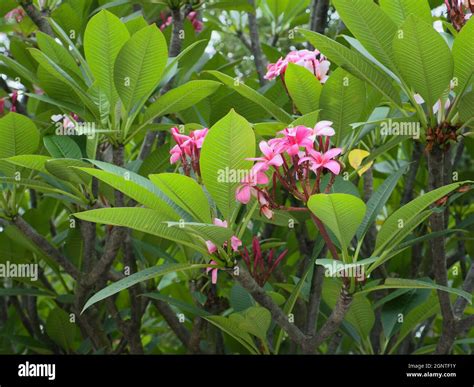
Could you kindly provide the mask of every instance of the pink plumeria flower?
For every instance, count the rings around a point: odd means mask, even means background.
[[[288,65],[288,61],[285,60],[281,58],[274,64],[269,64],[267,67],[267,72],[264,78],[268,80],[272,80],[279,76],[285,72]]]
[[[327,136],[329,137],[335,135],[335,131],[332,127],[333,122],[329,121],[321,121],[316,124],[316,125],[313,130],[313,136]]]
[[[249,174],[237,189],[236,192],[236,200],[243,204],[247,204],[250,200],[252,195],[257,197],[257,191],[254,187],[258,185],[266,185],[269,181],[268,177],[264,172],[269,168],[264,164],[258,166],[254,165]]]
[[[218,274],[218,270],[220,269],[213,267],[209,267],[206,269],[206,273],[212,272],[211,273],[211,283],[215,285],[216,283],[217,285]],[[216,263],[214,260],[210,260],[210,265],[217,265],[217,261]]]
[[[231,239],[231,246],[233,251],[238,251],[238,246],[239,248],[242,244],[242,243],[239,238],[235,237],[237,236],[232,236]],[[209,240],[205,242],[209,253],[212,254],[216,252],[217,250],[217,246],[211,241]],[[228,227],[228,223],[224,219],[224,221],[214,217],[213,224],[219,227],[227,228]],[[225,246],[228,244],[226,243],[223,245]]]
[[[316,172],[320,168],[324,168],[329,170],[336,175],[338,175],[340,171],[341,167],[339,163],[333,159],[337,156],[342,153],[342,148],[334,148],[324,153],[313,150],[308,151],[309,156],[300,159],[299,164],[300,164],[306,161],[310,161],[310,168]]]
[[[259,147],[264,156],[265,157],[253,158],[249,158],[246,160],[258,161],[254,167],[257,170],[261,169],[261,167],[266,166],[271,166],[280,167],[283,163],[283,159],[279,152],[275,148],[277,147],[269,145],[266,141],[260,141]]]
[[[330,62],[326,60],[323,60],[317,64],[315,71],[315,74],[319,81],[323,84],[326,82],[329,77],[327,74],[328,74],[330,67]]]
[[[312,129],[300,125],[296,127],[291,128],[287,128],[279,133],[284,135],[284,138],[273,139],[269,141],[270,146],[280,146],[291,156],[298,155],[301,147],[308,148],[313,148],[314,139],[312,137],[313,133]]]
[[[183,156],[184,154],[179,145],[175,145],[170,151],[171,156],[170,159],[170,164],[174,164],[180,160]]]

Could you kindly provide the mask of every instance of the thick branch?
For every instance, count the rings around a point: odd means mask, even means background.
[[[329,0],[312,0],[311,11],[310,28],[311,30],[319,33],[324,34],[327,23],[328,14],[329,8]]]
[[[27,237],[39,247],[44,253],[50,257],[61,267],[70,275],[75,279],[79,279],[80,274],[77,268],[62,254],[53,246],[42,236],[27,223],[21,216],[16,216],[13,220],[13,224]]]
[[[256,11],[255,0],[247,0],[253,9],[253,11],[248,13],[249,35],[250,33],[251,50],[256,68],[259,80],[261,86],[265,85],[266,81],[264,77],[266,72],[265,67],[266,67],[265,58],[262,51],[260,40],[256,15]]]
[[[54,38],[55,38],[53,31],[48,22],[43,16],[39,10],[35,7],[32,0],[20,0],[19,3],[23,8],[32,21],[36,24],[40,31]]]

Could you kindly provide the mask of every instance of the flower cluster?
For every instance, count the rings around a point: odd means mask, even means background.
[[[15,8],[6,14],[5,14],[4,18],[7,22],[11,22],[16,21],[16,23],[20,23],[23,19],[25,16],[25,12],[22,7],[17,7],[19,8]]]
[[[231,243],[231,247],[234,252],[237,252],[239,248],[242,244],[241,240],[236,236],[232,236],[230,241]],[[209,254],[214,254],[219,255],[217,246],[211,241],[209,239],[206,244]],[[207,273],[211,272],[211,280],[212,284],[216,284],[217,280],[218,268],[209,267],[206,270]],[[215,226],[226,228],[228,227],[227,221],[223,221],[217,218],[215,218],[213,222]],[[217,265],[216,261],[211,260],[210,265]],[[227,248],[227,242],[226,241],[222,247]]]
[[[183,170],[186,176],[190,176],[192,170],[196,176],[200,176],[200,168],[199,161],[201,149],[205,138],[208,132],[208,128],[192,131],[187,135],[181,133],[178,128],[174,127],[171,130],[172,136],[176,144],[170,151],[171,156],[170,159],[170,163],[174,164],[181,160]]]
[[[245,246],[241,255],[247,267],[250,274],[261,287],[263,287],[273,272],[284,258],[287,254],[288,250],[284,250],[279,256],[275,258],[275,252],[272,248],[264,257],[258,238],[254,237],[252,244],[252,251],[251,255]]]
[[[204,25],[200,19],[199,20],[198,13],[195,11],[191,11],[187,16],[187,18],[191,23],[196,33],[200,33],[202,30]],[[160,16],[161,16],[162,22],[160,28],[163,32],[164,29],[172,24],[173,20],[172,16],[167,16],[162,12]]]
[[[259,145],[263,157],[249,159],[256,161],[247,178],[243,180],[236,191],[236,199],[245,205],[250,201],[252,196],[258,200],[260,207],[260,212],[268,218],[272,218],[274,209],[287,209],[282,205],[277,204],[275,194],[277,181],[281,184],[287,191],[300,201],[306,203],[310,196],[320,192],[320,180],[323,173],[332,173],[331,181],[326,190],[331,187],[336,175],[340,174],[341,164],[335,159],[343,150],[339,148],[330,148],[330,138],[335,132],[330,121],[320,121],[313,129],[303,126],[289,127],[280,132],[283,136],[266,141],[262,141]],[[272,174],[273,195],[265,187],[270,181],[269,174]],[[314,183],[310,180],[315,176]]]
[[[474,2],[467,0],[445,0],[445,2],[450,20],[453,25],[457,31],[460,31],[467,21],[471,18],[474,11]]]
[[[267,68],[267,72],[264,79],[272,80],[279,76],[284,77],[284,73],[285,73],[289,63],[293,63],[306,68],[314,74],[321,83],[325,83],[328,78],[327,74],[331,63],[317,50],[311,51],[304,49],[305,50],[291,51],[285,58],[281,58],[275,63],[269,64]]]
[[[3,115],[5,111],[5,102],[10,99],[10,112],[17,112],[18,94],[18,93],[15,89],[12,93],[11,97],[5,97],[0,99],[0,115]]]

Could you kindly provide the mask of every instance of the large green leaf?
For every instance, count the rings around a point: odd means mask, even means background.
[[[218,71],[208,71],[206,72],[212,75],[218,79],[223,83],[230,88],[234,90],[241,95],[262,107],[267,113],[277,120],[285,123],[289,123],[292,121],[292,117],[285,111],[277,105],[257,91],[253,89],[241,82],[237,81],[233,78],[229,76]]]
[[[374,255],[378,255],[378,252],[382,251],[387,244],[412,220],[425,210],[433,203],[466,183],[467,182],[458,182],[437,189],[429,192],[417,198],[400,208],[387,218],[383,224],[377,236]]]
[[[160,80],[167,61],[167,44],[163,35],[156,25],[154,24],[139,31],[130,38],[121,49],[116,59],[114,70],[114,79],[115,85],[121,100],[128,112],[140,107],[156,88]]]
[[[472,45],[474,33],[474,18],[471,17],[467,23],[457,35],[452,48],[452,54],[454,58],[454,76],[456,80],[454,89],[458,94],[465,88],[469,80],[471,84],[474,84],[474,57]]]
[[[318,194],[311,196],[308,202],[308,207],[314,215],[316,215],[335,235],[341,244],[344,250],[349,246],[351,241],[364,217],[366,211],[366,207],[363,201],[356,197],[348,194],[335,193],[333,194]]]
[[[188,221],[192,220],[191,216],[169,198],[155,185],[149,180],[129,170],[107,163],[90,159],[87,160],[107,173],[106,174],[96,173],[91,171],[87,171],[114,188],[119,190],[137,201],[150,207],[166,213],[170,220],[174,219],[173,213],[165,207],[169,206],[181,219]],[[157,198],[155,201],[149,193]],[[150,192],[143,192],[143,189]],[[167,205],[162,205],[163,201]]]
[[[82,172],[77,168],[83,167],[87,167],[89,164],[81,160],[75,159],[61,158],[63,159],[56,159],[48,160],[45,164],[45,169],[52,175],[60,179],[77,185],[80,184],[89,184],[92,178],[87,174]]]
[[[397,71],[394,62],[392,47],[393,38],[397,30],[397,25],[371,0],[332,0],[342,20],[353,34],[372,55],[384,65],[393,71]]]
[[[439,285],[433,282],[429,282],[418,280],[407,279],[397,278],[387,278],[383,284],[371,287],[359,293],[366,293],[371,292],[376,290],[387,289],[435,289],[454,294],[458,296],[462,297],[472,304],[472,295],[465,291],[460,289]]]
[[[329,78],[322,90],[320,101],[321,114],[320,112],[321,119],[332,121],[336,133],[333,139],[335,146],[342,146],[353,131],[350,124],[357,122],[360,118],[365,105],[366,93],[365,83],[339,67]]]
[[[61,136],[53,135],[44,137],[43,140],[45,147],[51,155],[56,158],[82,159],[82,154],[81,150],[75,141],[71,138],[66,136]]]
[[[158,188],[174,202],[194,217],[197,221],[201,221],[207,223],[211,223],[211,212],[208,200],[201,186],[193,179],[187,176],[174,173],[164,173],[156,175],[150,175],[149,178]]]
[[[406,172],[406,168],[400,168],[397,172],[391,175],[382,183],[371,197],[367,203],[367,211],[363,220],[357,232],[357,238],[360,240],[364,236],[367,231],[387,202],[402,175]]]
[[[146,233],[158,236],[170,240],[179,244],[191,247],[202,253],[207,255],[207,251],[202,243],[189,236],[189,234],[178,227],[171,227],[167,222],[171,220],[168,216],[164,215],[163,212],[145,208],[130,208],[109,208],[86,211],[74,214],[77,218],[91,222],[110,225],[126,227]]]
[[[433,106],[443,93],[449,87],[453,74],[453,60],[450,49],[444,39],[431,26],[412,14],[407,19],[394,37],[393,48],[395,55],[395,60],[404,80],[415,92],[420,94],[426,102],[429,110]]]
[[[188,108],[196,104],[216,91],[221,84],[218,82],[207,80],[193,80],[195,81],[190,81],[176,88],[171,90],[158,98],[158,100],[150,105],[147,109],[144,116],[144,122],[148,123],[155,118],[171,113],[179,112]]]
[[[391,78],[362,55],[356,51],[352,50],[337,42],[321,34],[308,30],[300,29],[299,31],[316,47],[333,62],[360,79],[370,84],[390,101],[400,107],[400,100],[399,91],[393,85]]]
[[[89,110],[97,117],[97,109],[94,103],[90,97],[85,90],[85,85],[82,81],[75,79],[44,53],[38,49],[32,48],[28,50],[41,67],[47,71],[47,72],[66,85],[71,88]]]
[[[37,155],[17,155],[19,156],[14,156],[7,159],[5,161],[18,166],[34,170],[40,172],[44,173],[48,173],[45,167],[45,162],[51,159],[51,158],[47,156]]]
[[[196,264],[185,263],[181,264],[167,264],[148,268],[139,272],[133,274],[110,285],[93,295],[86,303],[82,311],[82,313],[91,306],[100,301],[139,283],[171,273],[180,272],[191,270],[202,269],[210,266],[206,264]]]
[[[25,154],[35,153],[39,145],[39,133],[34,123],[28,117],[12,112],[0,119],[0,159]],[[0,170],[9,176],[13,174],[15,170],[14,166],[0,160]]]
[[[311,113],[319,108],[319,100],[322,88],[321,84],[314,74],[304,67],[290,63],[285,73],[285,82],[289,93],[298,110],[303,114]]]
[[[37,43],[40,50],[60,66],[68,70],[69,74],[82,78],[82,75],[79,67],[74,59],[66,48],[60,44],[54,39],[48,35],[38,31],[36,34]]]
[[[114,82],[114,64],[117,56],[123,45],[126,43],[130,36],[126,27],[117,16],[105,10],[103,10],[91,18],[87,25],[84,35],[84,46],[85,56],[96,81],[106,95],[113,107],[118,97]]]
[[[219,208],[225,219],[229,220],[237,206],[237,202],[235,198],[235,192],[237,187],[240,183],[239,176],[248,173],[252,165],[251,161],[245,159],[255,157],[255,137],[251,126],[243,117],[239,115],[232,109],[228,114],[214,125],[210,130],[203,144],[201,156],[201,171],[204,184]]]
[[[430,23],[432,19],[430,7],[428,1],[424,0],[379,0],[380,7],[396,24],[398,26],[402,25],[409,15],[413,14],[417,16],[426,23]]]

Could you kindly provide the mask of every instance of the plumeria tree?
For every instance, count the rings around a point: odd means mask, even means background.
[[[241,354],[337,353],[383,354],[472,353],[474,271],[472,237],[472,129],[474,125],[474,76],[472,3],[460,1],[377,1],[368,0],[298,1],[166,1],[5,1],[0,7],[4,19],[1,38],[0,161],[0,239],[4,253],[0,258],[0,353],[171,353]]]

